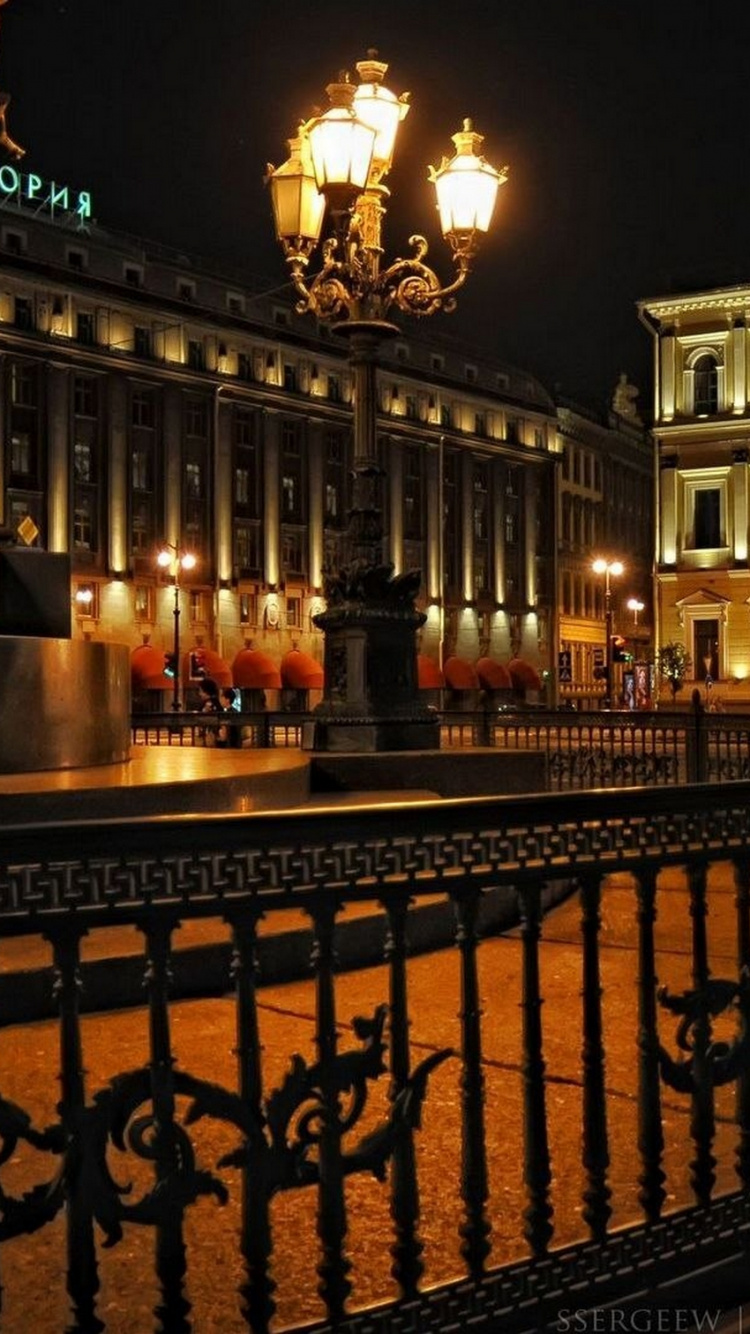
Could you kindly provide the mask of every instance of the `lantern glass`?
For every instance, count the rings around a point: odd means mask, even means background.
[[[306,131],[317,188],[323,196],[328,191],[345,191],[354,195],[364,189],[368,180],[376,135],[374,130],[357,118],[349,107],[333,106],[322,116],[310,122]]]
[[[276,233],[279,240],[294,240],[298,238],[316,243],[320,237],[325,209],[325,198],[318,192],[312,167],[306,137],[289,140],[290,158],[269,176]]]
[[[453,136],[457,151],[451,161],[445,161],[433,175],[436,191],[442,232],[446,237],[452,234],[478,231],[487,233],[492,219],[499,185],[506,179],[504,172],[497,171],[478,152],[483,137],[473,132],[470,120],[465,120],[463,131]]]
[[[359,84],[354,96],[353,107],[358,119],[375,132],[373,163],[381,175],[385,174],[391,166],[398,127],[408,110],[408,104],[377,81],[369,81]],[[365,61],[358,66],[360,73],[369,68]]]

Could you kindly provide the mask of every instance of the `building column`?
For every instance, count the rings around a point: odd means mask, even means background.
[[[733,552],[735,563],[746,564],[748,559],[748,466],[749,450],[742,448],[733,451],[733,457],[731,481],[731,492],[733,500]]]
[[[662,420],[672,420],[674,416],[676,407],[676,368],[675,364],[676,342],[673,329],[664,331],[659,341],[661,398],[660,413]]]
[[[215,536],[215,566],[219,582],[226,584],[231,580],[233,563],[232,536],[233,497],[232,480],[232,404],[221,397],[222,386],[216,388],[214,399],[213,445],[214,473],[214,508],[213,525]]]
[[[462,550],[461,587],[464,601],[472,604],[475,597],[474,588],[473,495],[473,457],[468,450],[463,453],[461,464],[461,489],[460,506],[461,516]]]
[[[127,382],[119,376],[111,376],[108,383],[108,413],[109,433],[107,455],[109,460],[108,481],[108,566],[114,574],[121,575],[130,568],[130,544],[128,526],[128,404]]]
[[[660,500],[660,525],[658,563],[664,565],[675,565],[677,560],[677,490],[678,476],[675,457],[667,456],[660,460],[659,478]]]
[[[263,415],[264,526],[264,577],[267,584],[278,588],[281,579],[280,560],[280,418],[276,412],[264,408]]]
[[[522,599],[529,607],[536,608],[536,520],[539,489],[536,468],[525,468],[523,474],[524,497],[523,514],[523,531],[521,535],[523,546],[523,561],[524,587],[522,593]]]
[[[505,603],[505,480],[507,463],[496,462],[493,468],[492,504],[493,508],[492,518],[493,548],[492,594],[496,602]]]
[[[47,374],[47,421],[48,443],[47,456],[48,478],[48,533],[47,544],[49,552],[70,552],[70,479],[71,473],[69,435],[69,377],[67,369],[50,363]]]
[[[324,423],[318,420],[311,420],[309,424],[308,447],[308,537],[309,546],[308,555],[309,584],[312,589],[321,590],[323,583],[324,543],[324,505],[325,483],[324,452]]]
[[[395,574],[400,575],[404,568],[404,548],[403,453],[400,444],[388,435],[385,440],[385,448],[386,468],[389,482],[388,493],[389,514],[388,535],[388,548],[385,559],[393,564]]]
[[[732,397],[734,413],[739,415],[745,411],[747,400],[746,354],[747,340],[745,323],[744,319],[737,319],[734,323],[731,335],[733,382],[733,390]]]
[[[180,548],[182,540],[182,434],[181,393],[175,386],[169,386],[165,389],[163,402],[164,498],[164,515],[165,527],[164,540]],[[202,558],[208,558],[209,553],[200,553]]]
[[[442,438],[437,446],[429,445],[426,454],[426,541],[425,584],[428,603],[441,605],[443,597],[443,511],[442,488],[443,445]]]

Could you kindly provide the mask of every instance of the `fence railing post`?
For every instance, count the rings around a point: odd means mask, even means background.
[[[686,732],[686,765],[688,782],[706,782],[708,775],[708,740],[705,713],[699,689],[693,689],[691,700],[691,720]]]

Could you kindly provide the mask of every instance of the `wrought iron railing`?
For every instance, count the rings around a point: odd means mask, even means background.
[[[19,1328],[41,1329],[32,1298],[48,1303],[61,1268],[76,1331],[106,1330],[111,1310],[133,1312],[153,1285],[153,1317],[127,1328],[189,1331],[281,1328],[350,1331],[536,1330],[554,1327],[562,1313],[687,1290],[704,1265],[746,1275],[750,1230],[750,783],[602,792],[239,816],[106,821],[4,829],[0,865],[0,936],[43,935],[52,950],[59,1021],[59,1067],[39,1051],[21,1085],[13,1067],[14,1034],[0,1033],[4,1088],[0,1106],[0,1260],[8,1312],[24,1272],[32,1286]],[[314,1056],[265,1044],[255,953],[262,925],[294,906],[310,923]],[[142,1059],[128,1055],[116,1015],[81,1015],[82,941],[114,926],[135,925],[143,935],[146,1008],[128,1021],[141,1030]],[[177,1016],[169,985],[175,933],[180,923],[208,917],[225,923],[234,949],[223,996]],[[341,918],[363,900],[375,904],[387,923],[382,968],[349,980],[336,973]],[[431,983],[414,995],[410,941],[424,900],[450,902],[456,922],[453,948],[430,964]],[[518,974],[507,974],[477,930],[482,896],[501,887],[516,899],[520,929]],[[540,965],[548,930],[542,906],[551,883],[567,882],[579,898],[577,939],[551,970]],[[613,994],[603,952],[612,935],[635,959]],[[438,993],[457,1016],[456,1035],[429,1026]],[[177,1054],[205,1026],[200,1068],[188,1068]],[[291,996],[280,1012],[288,1042],[297,1043],[294,1015],[307,1001]],[[111,1301],[111,1268],[130,1290],[119,1306]],[[456,1237],[447,1261],[434,1259],[445,1229]],[[716,892],[712,876],[727,868],[730,892]],[[345,982],[357,1008],[342,1015],[340,997]],[[431,1178],[433,1212],[425,1216],[420,1201]],[[200,1264],[209,1264],[208,1297],[200,1282]],[[221,1055],[234,1044],[233,1075]],[[143,1235],[154,1239],[150,1273]],[[37,1257],[30,1280],[23,1249]],[[25,1040],[41,1050],[41,1031]],[[93,1096],[85,1072],[97,1071]]]
[[[486,710],[439,711],[442,749],[488,747],[509,751],[539,750],[546,756],[549,790],[560,791],[597,787],[670,786],[676,782],[711,781],[750,777],[750,718],[709,715],[700,709],[687,712],[630,713],[618,711],[580,714],[564,711],[495,712]],[[231,724],[236,744],[243,747],[315,747],[315,714],[272,711],[235,716]],[[135,744],[213,745],[223,718],[193,714],[134,715],[131,732]]]

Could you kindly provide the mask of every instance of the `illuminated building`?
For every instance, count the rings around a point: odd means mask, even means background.
[[[562,450],[559,501],[558,632],[560,649],[569,663],[570,683],[561,683],[561,699],[605,695],[607,617],[603,581],[592,568],[592,558],[603,554],[624,564],[623,576],[614,581],[611,591],[610,619],[614,630],[628,636],[634,655],[647,662],[652,657],[653,475],[653,445],[636,412],[616,391],[611,409],[602,415],[569,403],[558,404],[558,424]],[[632,628],[632,613],[627,610],[628,599],[636,595],[644,603],[636,636]]]
[[[321,660],[322,637],[310,618],[323,609],[325,572],[342,564],[350,497],[352,385],[344,347],[316,320],[300,321],[278,293],[264,295],[247,275],[218,274],[210,264],[105,230],[93,222],[90,196],[48,185],[8,164],[0,168],[0,342],[5,408],[2,424],[4,526],[14,531],[27,513],[39,527],[38,545],[72,555],[74,634],[170,650],[173,631],[173,591],[154,561],[164,543],[194,552],[198,563],[182,580],[183,646],[216,649],[228,663],[249,639],[277,660],[295,643]],[[558,430],[554,403],[533,377],[411,325],[384,350],[378,378],[377,446],[386,478],[385,545],[397,573],[419,567],[424,575],[419,604],[427,615],[419,650],[437,661],[453,652],[473,661],[484,652],[502,661],[519,654],[543,671],[554,667],[555,527]]]
[[[654,430],[658,459],[655,586],[657,646],[674,640],[684,644],[692,663],[689,686],[719,685],[716,692],[728,705],[748,699],[750,662],[750,569],[748,565],[750,422],[748,319],[750,315],[750,287],[736,286],[641,301],[638,312],[653,338],[655,375]]]

